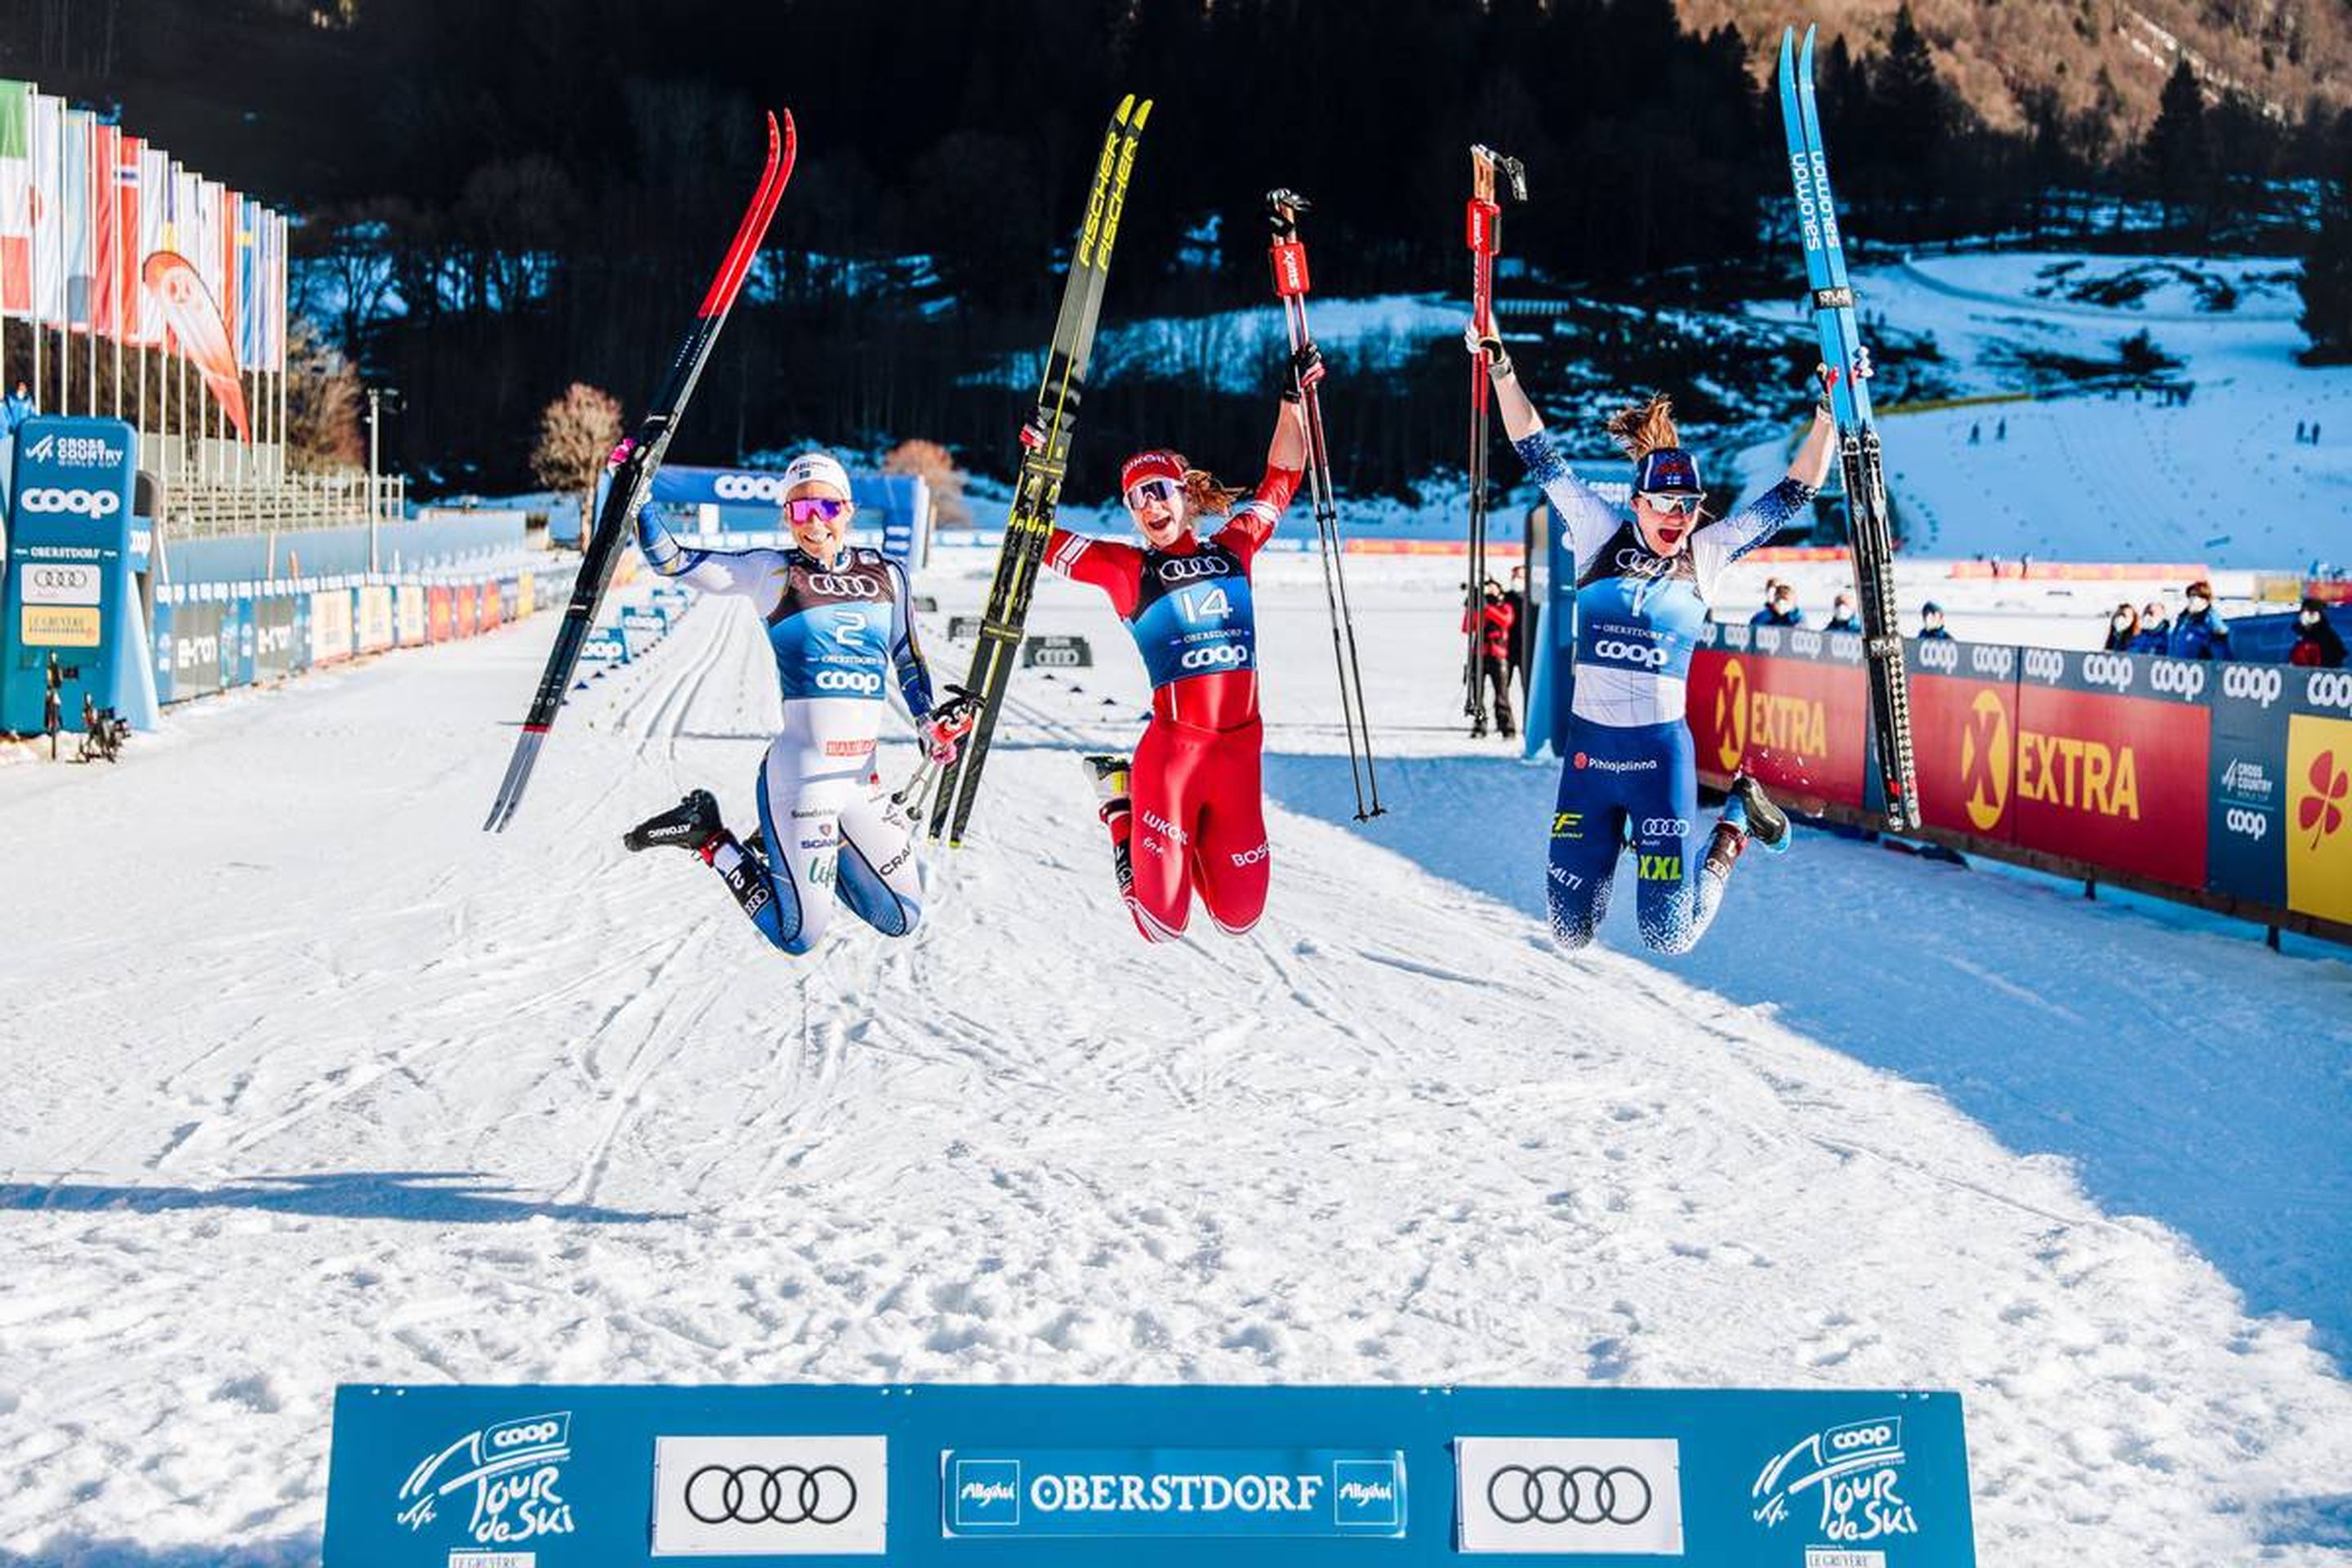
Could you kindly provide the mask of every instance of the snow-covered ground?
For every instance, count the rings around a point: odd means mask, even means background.
[[[1554,952],[1538,913],[1550,772],[1456,736],[1451,562],[1351,561],[1391,815],[1353,823],[1315,563],[1270,559],[1262,595],[1276,895],[1255,934],[1148,950],[1127,931],[1076,754],[1128,741],[1143,704],[1139,668],[1108,616],[1076,589],[1048,584],[1035,625],[1092,637],[1099,668],[1019,681],[970,846],[930,863],[930,918],[908,942],[845,927],[812,961],[775,957],[688,857],[622,853],[620,830],[702,783],[740,819],[776,703],[759,628],[731,605],[698,605],[662,648],[576,699],[509,835],[478,832],[552,620],[186,709],[117,768],[0,767],[16,910],[0,1044],[16,1072],[0,1112],[0,1561],[144,1564],[307,1561],[319,1543],[330,1392],[339,1380],[1171,1380],[1948,1385],[1967,1396],[1981,1561],[2121,1564],[2352,1562],[2352,1389],[2326,1351],[2350,1343],[2352,963],[2314,943],[2273,955],[2245,929],[1808,834],[1787,860],[1748,863],[1708,943],[1683,962],[1644,955],[1622,918],[1586,955]],[[978,604],[986,562],[950,551],[923,584],[949,613]]]

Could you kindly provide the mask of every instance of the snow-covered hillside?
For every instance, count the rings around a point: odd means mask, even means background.
[[[1140,668],[1097,604],[1052,583],[1036,624],[1093,637],[1100,668],[1019,681],[970,847],[930,863],[930,918],[902,943],[848,926],[809,962],[775,957],[690,857],[622,853],[620,830],[702,783],[740,819],[776,703],[760,630],[732,605],[700,605],[657,652],[575,700],[508,836],[478,832],[551,620],[185,710],[118,768],[0,767],[19,909],[0,1045],[17,1069],[0,1110],[0,1561],[135,1564],[306,1561],[318,1550],[329,1394],[338,1380],[1258,1380],[1956,1386],[1967,1396],[1980,1556],[1988,1563],[2344,1563],[2352,1392],[2305,1321],[2346,1342],[2347,964],[2331,949],[2268,953],[2244,931],[1807,836],[1789,859],[1748,864],[1708,945],[1680,963],[1645,957],[1623,921],[1576,959],[1552,950],[1538,914],[1550,773],[1457,737],[1449,562],[1353,563],[1391,816],[1353,823],[1313,562],[1265,567],[1275,900],[1255,934],[1151,951],[1127,931],[1076,754],[1130,739],[1142,704]],[[977,605],[987,563],[950,552],[924,584],[950,613]]]

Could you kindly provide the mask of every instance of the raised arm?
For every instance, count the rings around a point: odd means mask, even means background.
[[[1734,514],[1701,527],[1692,534],[1689,546],[1700,575],[1701,592],[1711,595],[1715,573],[1766,542],[1815,498],[1827,476],[1836,435],[1835,426],[1825,404],[1816,405],[1813,422],[1782,479]]]
[[[1477,337],[1475,328],[1465,332],[1465,344],[1485,357],[1498,411],[1517,456],[1543,489],[1581,572],[1622,523],[1621,513],[1575,474],[1553,441],[1537,410],[1517,379],[1515,367],[1497,336]]]
[[[706,592],[774,599],[782,594],[784,563],[777,552],[762,549],[740,552],[714,552],[681,546],[663,522],[654,503],[644,504],[635,519],[638,545],[649,566],[659,575],[676,579]]]

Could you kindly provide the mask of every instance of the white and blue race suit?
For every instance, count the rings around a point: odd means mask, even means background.
[[[725,835],[709,858],[759,929],[779,948],[794,955],[811,951],[827,928],[835,898],[886,936],[907,936],[921,916],[913,822],[892,804],[872,764],[878,730],[894,680],[912,717],[919,721],[933,706],[929,673],[916,637],[907,576],[901,565],[869,549],[845,549],[830,566],[797,549],[724,552],[681,547],[648,506],[636,520],[639,546],[654,571],[702,590],[747,599],[765,625],[782,692],[782,725],[766,754],[755,790],[765,853],[747,849]]]
[[[1654,950],[1679,954],[1694,946],[1713,919],[1725,880],[1701,869],[1714,825],[1698,825],[1695,755],[1685,709],[1692,651],[1705,639],[1709,602],[1722,570],[1764,542],[1813,500],[1815,489],[1787,478],[1738,512],[1693,530],[1683,551],[1664,557],[1648,549],[1632,516],[1608,502],[1576,476],[1546,431],[1540,429],[1514,447],[1549,499],[1574,561],[1578,624],[1574,690],[1567,751],[1550,835],[1548,897],[1555,937],[1567,947],[1586,945],[1604,917],[1621,850],[1630,842],[1636,855],[1638,921],[1643,940]]]

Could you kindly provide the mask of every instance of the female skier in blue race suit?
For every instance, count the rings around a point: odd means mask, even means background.
[[[747,598],[765,623],[782,689],[783,726],[767,752],[756,790],[761,827],[746,844],[724,828],[716,800],[702,789],[624,836],[632,851],[667,845],[694,851],[718,871],[744,910],[771,942],[789,954],[807,953],[824,932],[835,897],[884,935],[907,936],[921,914],[912,820],[891,801],[872,765],[878,728],[893,678],[934,758],[951,761],[961,726],[934,720],[929,677],[916,640],[905,570],[876,551],[845,547],[854,507],[846,472],[829,456],[815,452],[795,459],[784,471],[784,511],[796,548],[719,552],[683,548],[648,506],[637,516],[638,542],[653,570],[705,591]]]
[[[1706,636],[1708,605],[1722,569],[1764,542],[1812,500],[1827,474],[1835,431],[1824,399],[1786,478],[1741,510],[1719,521],[1703,517],[1703,488],[1693,455],[1679,447],[1668,400],[1661,394],[1611,418],[1608,430],[1635,461],[1631,515],[1608,503],[1570,470],[1521,387],[1499,340],[1475,334],[1465,334],[1474,352],[1485,352],[1506,431],[1555,510],[1574,563],[1578,622],[1575,679],[1568,746],[1550,838],[1548,898],[1556,938],[1569,949],[1587,945],[1605,914],[1620,851],[1629,842],[1636,853],[1638,923],[1644,942],[1662,952],[1687,952],[1712,921],[1734,863],[1750,837],[1775,852],[1786,847],[1788,821],[1751,778],[1737,777],[1721,819],[1704,830],[1698,826],[1695,752],[1685,712],[1691,651]]]

